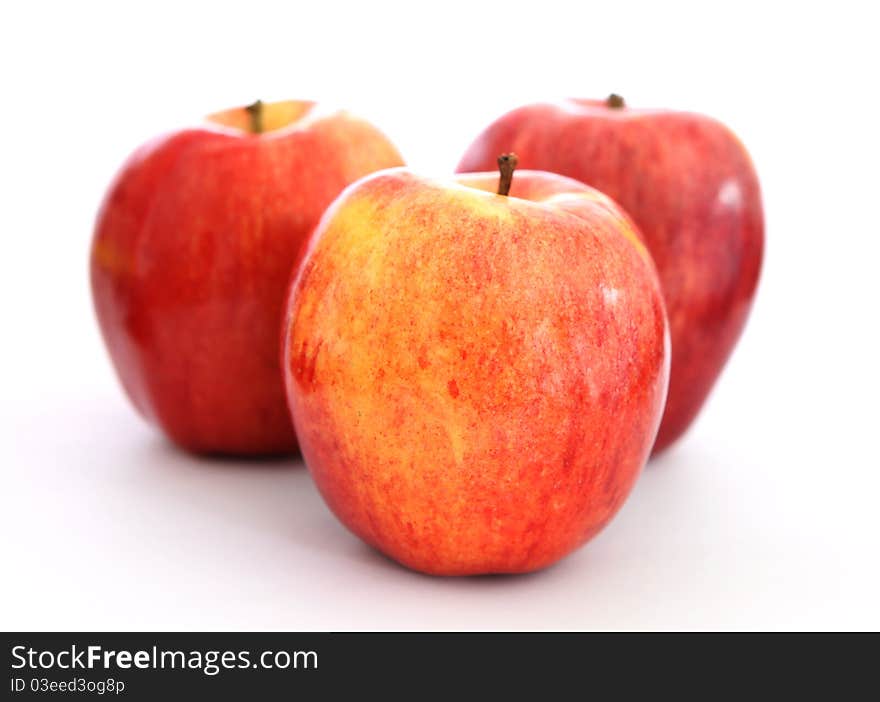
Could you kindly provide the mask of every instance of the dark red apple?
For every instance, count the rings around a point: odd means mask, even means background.
[[[286,406],[278,354],[279,332],[284,297],[298,250],[328,204],[346,185],[375,170],[403,164],[398,152],[377,129],[345,112],[324,112],[311,102],[288,101],[236,109],[210,116],[206,125],[165,135],[142,146],[127,161],[109,191],[98,215],[91,255],[92,292],[101,330],[122,384],[138,410],[181,446],[200,453],[271,454],[296,450],[296,440]]]
[[[761,197],[755,169],[743,145],[728,128],[707,116],[686,112],[629,108],[617,95],[605,100],[566,100],[558,103],[530,105],[507,113],[486,129],[468,149],[458,168],[461,172],[486,170],[499,152],[515,150],[523,167],[546,170],[576,178],[609,195],[633,217],[645,239],[659,271],[670,322],[672,357],[669,396],[654,451],[658,452],[677,439],[696,417],[740,336],[755,295],[763,254],[764,228]]]

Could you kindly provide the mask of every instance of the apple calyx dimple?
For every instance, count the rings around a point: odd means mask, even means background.
[[[518,163],[518,157],[513,153],[505,153],[498,157],[497,162],[500,173],[498,189],[497,194],[504,196],[508,196],[512,183],[512,177]]]

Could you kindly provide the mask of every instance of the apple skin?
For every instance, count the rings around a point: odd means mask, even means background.
[[[120,380],[136,408],[180,446],[195,452],[252,455],[294,452],[297,445],[285,400],[278,352],[283,303],[297,254],[326,207],[348,184],[377,169],[403,164],[399,154],[386,138],[371,125],[342,112],[324,112],[313,103],[292,101],[264,105],[262,134],[249,132],[246,107],[214,115],[206,125],[161,136],[140,148],[125,163],[108,192],[97,217],[90,262],[93,297],[99,324]]]
[[[744,147],[730,130],[713,119],[694,113],[610,107],[605,100],[567,100],[559,103],[527,105],[503,116],[486,129],[468,149],[457,170],[462,173],[490,168],[497,153],[514,150],[522,167],[541,169],[573,177],[602,191],[622,206],[635,220],[654,259],[662,283],[670,327],[672,355],[669,397],[653,453],[663,450],[682,435],[696,417],[741,335],[756,291],[763,256],[764,226],[761,196],[756,172]]]
[[[668,381],[668,336],[662,295],[652,262],[630,219],[604,195],[575,181],[552,174],[517,171],[509,198],[495,193],[498,173],[461,176],[458,183],[428,180],[404,169],[391,169],[360,180],[337,199],[314,232],[289,294],[282,352],[287,395],[305,461],[331,510],[357,536],[407,567],[437,576],[528,572],[550,565],[596,534],[621,506],[648,456],[659,423]]]

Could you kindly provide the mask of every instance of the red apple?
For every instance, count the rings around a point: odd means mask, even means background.
[[[617,95],[605,101],[567,100],[559,103],[531,105],[509,112],[486,129],[467,151],[457,170],[464,172],[489,168],[500,151],[515,150],[523,166],[568,175],[601,190],[621,205],[635,220],[655,261],[663,287],[671,334],[672,356],[669,396],[654,451],[658,452],[677,439],[693,421],[719,375],[743,329],[757,287],[763,251],[764,228],[759,182],[747,152],[731,131],[717,121],[701,115],[683,112],[628,108]]]
[[[466,175],[449,182],[430,180],[403,169],[380,172],[350,187],[333,204],[312,236],[288,298],[282,355],[287,393],[305,461],[331,509],[355,534],[400,563],[425,573],[450,575],[533,571],[559,560],[602,528],[622,504],[650,451],[662,411],[669,374],[666,318],[656,272],[631,220],[605,196],[573,180],[542,172],[517,172],[508,197],[512,159],[507,159],[499,193],[497,174]]]
[[[296,441],[285,402],[278,352],[278,337],[285,293],[298,250],[328,204],[346,185],[375,170],[403,163],[397,151],[376,128],[344,112],[324,112],[312,103],[289,101],[235,109],[210,116],[206,125],[167,134],[144,145],[129,158],[110,189],[98,215],[91,254],[92,291],[100,327],[122,384],[137,409],[181,446],[194,451],[239,454],[269,454],[295,451]]]

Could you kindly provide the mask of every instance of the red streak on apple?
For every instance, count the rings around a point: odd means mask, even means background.
[[[330,508],[356,535],[404,565],[427,573],[451,575],[526,572],[552,564],[595,534],[621,506],[649,454],[660,419],[668,380],[668,336],[661,292],[654,267],[629,218],[605,196],[573,180],[546,173],[517,171],[509,197],[496,194],[498,173],[460,176],[457,183],[432,181],[400,168],[372,175],[345,191],[328,210],[313,236],[289,295],[282,353],[288,398],[305,460]]]
[[[177,444],[199,453],[268,454],[295,451],[296,441],[285,402],[278,352],[283,300],[300,247],[328,204],[348,184],[374,170],[403,163],[397,151],[374,127],[345,113],[323,113],[311,103],[290,101],[262,106],[262,134],[251,133],[248,109],[240,108],[213,116],[207,125],[162,136],[137,150],[121,169],[98,214],[91,257],[91,279],[98,320],[116,370],[130,398],[143,415],[160,426]]]
[[[756,291],[763,256],[764,225],[759,182],[748,154],[733,133],[717,121],[698,114],[660,110],[644,110],[609,105],[609,101],[569,100],[560,103],[531,105],[509,112],[486,129],[469,148],[457,169],[462,172],[486,170],[501,151],[516,151],[521,167],[542,169],[573,177],[604,192],[621,205],[635,220],[655,261],[661,279],[670,325],[672,357],[669,397],[654,452],[658,452],[678,438],[696,417],[740,336]]]

